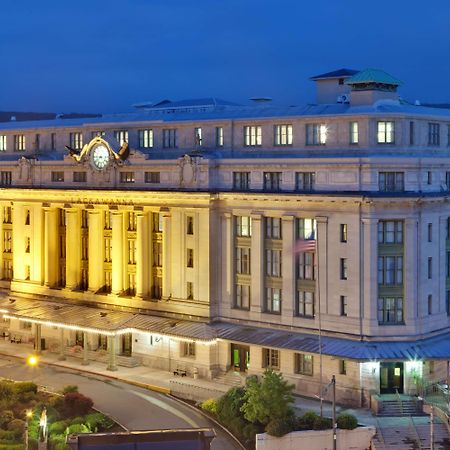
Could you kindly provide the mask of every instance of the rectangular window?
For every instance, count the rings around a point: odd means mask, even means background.
[[[395,220],[384,220],[378,222],[378,243],[383,244],[403,244],[403,221]]]
[[[128,226],[127,231],[136,231],[137,227],[137,214],[134,212],[128,212],[127,217],[128,215]]]
[[[128,264],[133,265],[137,264],[136,263],[136,240],[134,239],[128,239]]]
[[[51,133],[51,150],[55,150],[56,148],[56,133]]]
[[[194,297],[193,287],[193,283],[188,281],[186,284],[186,298],[192,300]]]
[[[233,189],[238,190],[249,190],[250,186],[250,172],[233,172]]]
[[[92,131],[91,134],[91,139],[94,139],[96,137],[103,137],[105,135],[105,131]]]
[[[379,180],[379,190],[386,192],[404,192],[404,172],[379,172],[378,176]]]
[[[325,145],[327,141],[327,136],[328,132],[326,124],[306,124],[306,145]]]
[[[241,237],[251,237],[251,217],[245,216],[236,216],[236,236]]]
[[[10,171],[0,171],[0,186],[7,186],[11,185],[12,179],[12,172]]]
[[[64,182],[64,172],[57,171],[59,172],[51,172],[51,181],[54,182]]]
[[[153,277],[152,293],[152,297],[155,299],[161,299],[162,297],[162,277],[156,276]]]
[[[395,141],[395,122],[391,121],[377,121],[377,143],[382,144],[393,144]]]
[[[250,247],[236,247],[236,273],[241,274],[245,274],[250,275],[251,271],[251,251]]]
[[[10,230],[5,230],[3,234],[3,252],[7,253],[11,253],[12,251],[12,231]]]
[[[268,249],[266,252],[266,267],[265,276],[276,277],[278,278],[282,276],[282,254],[281,250],[277,250]]]
[[[112,262],[112,240],[109,238],[105,238],[104,241],[104,262]]]
[[[153,146],[153,130],[151,129],[145,129],[141,130],[138,130],[139,147],[142,148],[152,148]]]
[[[186,266],[189,268],[193,268],[194,266],[194,253],[193,249],[187,249],[187,261]]]
[[[3,279],[6,280],[11,280],[13,277],[13,273],[12,260],[4,260],[3,263]]]
[[[153,267],[162,267],[162,242],[158,241],[154,241],[156,242],[153,242]]]
[[[303,375],[313,376],[313,355],[304,354],[300,353],[294,353],[294,361],[295,373]]]
[[[315,278],[314,262],[315,256],[314,252],[299,252],[298,255],[298,266],[297,275],[298,279],[303,280],[314,280]]]
[[[35,137],[35,150],[38,151],[40,150],[40,134],[36,134]]]
[[[244,309],[248,310],[249,309],[250,301],[250,287],[249,285],[237,284],[236,287],[235,304],[235,308],[240,309]]]
[[[114,136],[117,141],[121,147],[124,143],[128,142],[128,131],[126,130],[118,130],[114,131]]]
[[[74,133],[70,133],[70,147],[74,149],[81,149],[83,145],[83,136],[81,132],[72,132]]]
[[[430,293],[428,296],[428,315],[432,315],[432,296]]]
[[[428,223],[427,232],[428,242],[432,242],[432,223]]]
[[[281,189],[282,173],[280,172],[265,172],[263,173],[264,185],[264,190],[271,191],[280,191]]]
[[[24,135],[14,135],[14,150],[17,151],[25,151],[26,149],[26,136]]]
[[[283,146],[292,145],[293,141],[293,129],[292,125],[275,125],[274,128],[274,145],[277,146]]]
[[[415,141],[414,136],[415,132],[414,131],[414,123],[415,122],[411,121],[409,123],[409,145],[413,146]]]
[[[175,129],[163,129],[163,148],[176,148],[177,146],[177,130]]]
[[[347,258],[340,258],[340,279],[343,280],[347,280],[348,273],[347,262]]]
[[[315,173],[313,172],[296,172],[295,177],[295,182],[296,190],[302,192],[310,192],[314,191],[315,187]]]
[[[438,123],[428,123],[428,145],[439,146],[440,144],[440,124]]]
[[[134,172],[120,172],[120,183],[134,183],[135,181]]]
[[[3,209],[3,223],[6,223],[11,224],[12,222],[12,207],[10,206],[5,206]]]
[[[281,293],[282,295],[281,289],[277,288],[266,288],[266,308],[265,312],[279,314],[281,311]]]
[[[244,146],[261,146],[262,144],[262,130],[261,126],[244,126]]]
[[[145,183],[159,184],[160,182],[160,172],[145,172]]]
[[[359,137],[358,122],[350,122],[349,125],[349,138],[350,136],[349,143],[352,144],[358,144],[359,142]]]
[[[403,324],[403,297],[383,297],[378,299],[378,321],[380,325],[391,324]]]
[[[280,351],[275,349],[263,348],[263,352],[262,353],[263,357],[262,366],[264,368],[271,368],[277,370],[280,368]]]
[[[218,147],[222,147],[224,144],[224,132],[223,127],[216,127],[215,132],[216,132],[215,137],[216,135],[216,146]]]
[[[428,257],[427,266],[427,275],[428,279],[432,279],[432,257]]]
[[[347,371],[347,364],[346,360],[339,360],[339,374],[344,375],[346,375]]]
[[[5,135],[0,135],[0,151],[6,151],[7,149],[7,136]]]
[[[186,234],[189,235],[193,235],[194,233],[194,220],[193,216],[186,216]]]
[[[300,317],[313,318],[315,313],[314,309],[315,303],[315,296],[314,292],[311,292],[302,290],[298,290],[297,293],[296,311],[296,315]]]
[[[347,241],[347,224],[340,224],[340,242],[342,243],[346,243]]]
[[[341,294],[340,299],[340,315],[343,316],[347,316],[347,296],[342,296]]]
[[[403,285],[403,256],[378,256],[378,285],[395,286],[399,286]]]
[[[152,213],[152,219],[153,229],[152,227],[153,232],[163,232],[163,215],[159,213]]]
[[[281,218],[267,217],[265,219],[265,237],[268,239],[281,239]]]
[[[309,218],[301,218],[297,220],[297,239],[302,240],[316,240],[316,220]]]
[[[185,341],[180,343],[181,347],[181,356],[184,357],[188,357],[195,358],[196,352],[195,346],[195,342]]]
[[[446,293],[446,306],[447,316],[450,316],[450,290],[447,290]]]
[[[202,146],[203,141],[202,138],[202,128],[198,127],[194,129],[194,145],[199,147]]]
[[[73,172],[73,182],[83,182],[83,183],[87,181],[87,173],[85,172]]]
[[[429,171],[427,173],[427,184],[430,185],[432,184],[432,173],[433,172]]]
[[[450,172],[446,172],[446,189],[447,191],[450,190]]]
[[[30,237],[25,237],[25,253],[30,253],[30,246],[31,244]]]

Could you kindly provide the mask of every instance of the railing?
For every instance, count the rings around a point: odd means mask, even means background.
[[[377,430],[377,434],[381,443],[383,446],[383,450],[386,450],[386,443],[382,432],[382,428],[378,418],[376,418]],[[380,450],[378,449],[377,449],[375,450]]]
[[[399,404],[400,413],[403,417],[403,405],[400,394],[399,393],[397,387],[396,389],[396,395],[398,404]]]
[[[417,445],[417,447],[414,447],[418,449],[418,450],[422,450],[423,448],[420,438],[420,437],[413,419],[410,414],[409,416],[409,420],[410,424],[408,428],[409,429],[413,430],[412,431],[410,434],[415,441]]]

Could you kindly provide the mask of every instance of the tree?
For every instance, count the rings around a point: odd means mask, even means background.
[[[267,369],[263,375],[263,379],[261,383],[255,378],[250,378],[247,383],[246,389],[243,400],[244,400],[241,410],[247,420],[253,423],[259,422],[266,426],[271,420],[278,419],[288,419],[294,414],[291,405],[294,401],[292,393],[295,385],[290,385],[287,381],[283,379],[282,374],[275,372],[271,369]]]

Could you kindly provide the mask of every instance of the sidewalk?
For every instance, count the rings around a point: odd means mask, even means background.
[[[80,359],[66,354],[66,360],[60,361],[58,354],[45,351],[40,356],[40,361],[45,364],[61,367],[80,372],[100,375],[110,379],[117,380],[163,393],[169,393],[183,385],[184,389],[188,388],[195,397],[195,391],[211,392],[210,396],[224,394],[231,386],[214,381],[176,376],[169,372],[143,366],[130,368],[119,366],[117,371],[107,371],[105,362],[89,361],[89,365],[83,366]],[[0,338],[0,356],[14,357],[24,360],[34,352],[31,344],[15,344]],[[295,396],[295,402],[294,406],[298,414],[302,414],[307,411],[320,412],[320,401],[313,399],[299,396]],[[376,425],[376,419],[368,409],[348,409],[337,406],[337,414],[344,411],[356,415],[360,424],[369,425]],[[330,402],[323,402],[323,412],[325,416],[332,417],[332,408]]]

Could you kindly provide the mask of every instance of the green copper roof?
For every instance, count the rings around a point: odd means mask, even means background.
[[[351,77],[345,80],[345,84],[351,85],[354,84],[379,83],[382,84],[399,86],[403,83],[384,71],[379,69],[366,69],[357,73]]]

